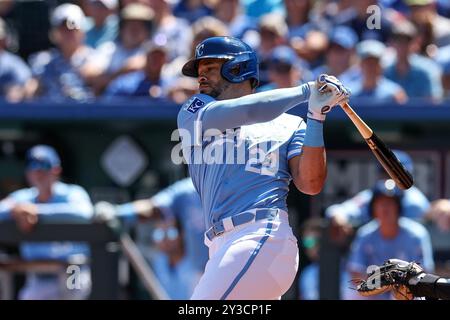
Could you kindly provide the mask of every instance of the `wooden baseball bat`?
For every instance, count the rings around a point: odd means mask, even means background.
[[[404,190],[410,188],[413,184],[413,178],[412,176],[398,159],[392,151],[373,131],[357,114],[350,106],[347,102],[341,106],[341,107],[356,127],[381,165],[389,176],[395,181],[398,187]]]

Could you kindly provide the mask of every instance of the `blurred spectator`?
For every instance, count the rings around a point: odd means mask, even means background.
[[[307,62],[309,66],[309,69],[314,69],[320,67],[324,62],[324,56],[328,48],[329,44],[329,40],[327,34],[319,30],[311,30],[306,33],[305,39],[298,37],[294,37],[290,39],[290,44],[300,58]]]
[[[449,46],[443,47],[440,49],[436,59],[437,61],[440,65],[442,69],[442,78],[441,78],[443,90],[443,97],[447,99],[450,99],[450,44]]]
[[[168,0],[150,0],[151,6],[155,13],[155,28],[153,37],[153,41],[159,45],[163,45],[167,47],[169,62],[180,56],[183,56],[189,59],[190,47],[192,40],[192,35],[189,23],[183,19],[175,17],[172,11],[172,8]]]
[[[205,4],[205,0],[180,0],[174,8],[173,12],[176,17],[185,19],[191,24],[203,17],[212,15],[212,11],[211,7]]]
[[[90,100],[95,96],[88,85],[87,80],[92,71],[89,65],[97,65],[102,62],[97,59],[93,49],[84,45],[84,39],[85,35],[82,29],[85,21],[85,17],[82,11],[78,6],[71,4],[64,4],[57,7],[53,12],[51,16],[51,23],[52,27],[50,36],[56,48],[30,56],[30,63],[33,74],[33,78],[27,85],[27,97],[34,97],[38,96],[58,101],[69,99],[85,102]]]
[[[439,199],[432,202],[429,209],[425,215],[425,219],[432,222],[442,232],[450,232],[450,200],[446,199]]]
[[[6,50],[6,42],[7,32],[5,22],[0,17],[0,95],[9,102],[20,102],[25,96],[25,84],[31,77],[31,72],[29,68],[21,58],[11,53]]]
[[[118,5],[118,0],[85,0],[86,6],[86,14],[89,18],[87,20],[86,36],[85,43],[91,47],[95,48],[109,41],[113,41],[117,38],[119,21],[116,12]]]
[[[364,40],[357,45],[357,53],[360,59],[360,66],[362,74],[362,81],[356,81],[351,84],[350,88],[352,93],[352,97],[357,98],[365,98],[370,99],[375,102],[389,102],[404,103],[408,100],[406,94],[400,85],[384,77],[381,64],[381,60],[386,50],[386,48],[384,44],[376,40]]]
[[[304,222],[301,233],[302,245],[307,258],[310,262],[301,272],[298,280],[299,296],[299,300],[316,300],[320,299],[320,275],[319,277],[320,269],[319,263],[320,257],[320,243],[324,228],[324,225],[321,219],[311,218]],[[349,285],[349,274],[342,265],[340,277],[340,296],[343,297]]]
[[[59,182],[62,170],[60,158],[52,147],[44,145],[37,145],[29,150],[26,157],[26,177],[31,187],[14,192],[0,202],[0,220],[14,219],[19,229],[25,232],[31,232],[38,223],[49,221],[68,222],[89,222],[93,214],[93,208],[89,196],[83,188],[77,185],[71,185]],[[25,286],[19,293],[19,298],[27,300],[32,299],[85,299],[90,292],[89,268],[81,267],[81,289],[71,289],[67,287],[67,274],[65,268],[58,274],[52,274],[32,272],[27,274]],[[89,254],[89,248],[86,244],[71,242],[45,242],[35,243],[23,242],[20,247],[21,257],[27,261],[59,261],[63,263],[78,263],[73,259],[82,257],[86,259]]]
[[[368,267],[374,265],[379,265],[391,257],[395,256],[402,260],[413,261],[417,262],[426,270],[430,272],[434,271],[433,251],[432,251],[430,235],[424,226],[412,220],[401,216],[403,191],[396,187],[394,180],[387,180],[383,181],[378,181],[372,191],[372,197],[369,206],[369,211],[374,220],[363,226],[359,229],[352,245],[349,257],[348,268],[353,278],[365,279]],[[389,293],[378,296],[378,299],[389,299]]]
[[[146,64],[143,70],[129,73],[119,77],[112,82],[107,88],[104,95],[111,96],[128,96],[158,98],[166,98],[169,83],[171,79],[167,78],[164,73],[163,69],[168,59],[167,48],[150,41],[146,46],[145,50],[146,54]]]
[[[156,276],[167,293],[170,299],[175,300],[186,300],[190,298],[198,281],[193,275],[195,272],[192,261],[187,258],[184,240],[184,231],[180,222],[177,218],[169,220],[157,222],[156,227],[153,231],[152,239],[159,251],[155,253],[151,260],[151,264]]]
[[[224,23],[229,28],[229,32],[231,36],[235,37],[240,38],[252,46],[255,45],[252,31],[257,30],[256,21],[246,15],[242,6],[239,0],[213,0],[212,2],[213,4],[214,16]]]
[[[297,86],[304,82],[302,75],[303,71],[300,60],[293,49],[287,46],[279,46],[274,49],[269,60],[268,66],[270,83],[258,88],[257,91],[265,91],[280,88],[287,88]]]
[[[411,50],[414,43],[413,41],[417,34],[417,29],[410,22],[403,20],[393,25],[392,33],[390,41],[396,52],[396,59],[385,69],[385,76],[389,79],[401,85],[410,98],[433,98],[432,79],[432,75],[416,60],[412,58]]]
[[[243,6],[245,12],[247,16],[254,18],[259,18],[264,15],[269,13],[278,12],[282,13],[283,9],[283,0],[240,0]]]
[[[42,50],[46,50],[50,48],[51,44],[48,36],[50,28],[49,17],[49,11],[53,9],[56,5],[56,1],[24,1],[2,0],[0,3],[0,15],[6,23],[8,36],[7,43],[8,50],[18,54],[24,59],[28,59],[29,55]]]
[[[186,77],[181,77],[176,80],[168,89],[168,98],[175,103],[180,105],[193,95],[198,93],[198,82],[194,78]]]
[[[96,94],[101,94],[111,81],[124,74],[142,69],[145,64],[144,45],[150,38],[154,22],[154,12],[150,7],[136,3],[132,3],[122,9],[120,13],[119,38],[113,42],[112,41],[105,43],[98,48],[98,52],[104,61],[97,71],[98,75],[92,78],[90,82],[95,89]]]
[[[352,82],[360,80],[361,74],[356,62],[355,51],[355,47],[358,41],[357,36],[352,29],[344,26],[337,26],[331,31],[329,47],[326,53],[326,60],[325,65],[319,67],[312,71],[315,78],[324,73],[336,76],[338,78],[347,86],[351,86]]]
[[[190,53],[189,57],[195,56],[195,49],[198,44],[209,37],[226,36],[230,35],[228,27],[222,22],[216,18],[212,17],[204,17],[195,22],[192,26],[193,37],[193,41],[190,49]]]
[[[369,203],[374,191],[370,189],[365,189],[357,194],[353,197],[339,204],[334,204],[326,209],[325,214],[331,221],[332,228],[331,230],[333,239],[338,242],[345,242],[346,237],[351,234],[352,228],[368,222],[371,218],[370,214]],[[429,207],[429,202],[425,195],[415,186],[413,186],[405,191],[402,197],[402,215],[409,218],[420,221]],[[398,150],[394,150],[394,154],[411,174],[414,175],[414,167],[412,159],[407,153]],[[384,169],[380,165],[379,170],[379,179],[384,180],[389,178]]]
[[[260,44],[257,52],[259,61],[260,81],[260,86],[266,85],[269,81],[268,68],[271,54],[276,47],[287,44],[288,29],[285,21],[282,15],[275,13],[263,15],[259,22]]]
[[[319,29],[323,31],[326,31],[328,27],[324,18],[319,21],[311,21],[312,14],[312,10],[314,5],[314,1],[310,0],[284,0],[284,4],[286,9],[286,20],[288,27],[289,31],[288,35],[289,39],[296,37],[305,38],[308,31],[315,29]]]
[[[192,25],[193,39],[190,49],[190,53],[189,57],[195,56],[195,49],[198,44],[207,38],[211,37],[222,36],[228,36],[229,32],[227,26],[219,20],[211,16],[207,16],[199,19]],[[182,66],[187,62],[188,58],[183,56],[181,56],[174,60],[166,66],[164,72],[166,76],[173,78],[177,78],[181,77],[184,78],[181,73]],[[180,84],[185,84],[189,83],[189,81],[181,81]]]
[[[160,191],[155,195],[149,199],[142,199],[116,206],[108,203],[100,203],[96,204],[96,217],[100,219],[107,219],[114,216],[120,219],[127,224],[134,224],[137,219],[144,222],[149,220],[162,222],[163,226],[169,222],[176,220],[178,234],[183,238],[183,247],[182,254],[184,265],[191,265],[192,269],[189,274],[186,274],[184,279],[190,278],[194,286],[197,283],[203,273],[208,257],[208,249],[204,243],[205,224],[204,223],[200,199],[190,177],[181,180]]]
[[[450,19],[442,16],[438,14],[437,9],[437,5],[436,0],[404,0],[410,9],[410,17],[413,23],[419,26],[423,27],[430,26],[433,39],[433,42],[439,47],[445,46],[450,44]]]
[[[357,35],[359,40],[374,39],[378,40],[382,42],[387,42],[391,27],[390,22],[384,17],[387,15],[382,13],[379,17],[380,26],[372,28],[372,26],[368,27],[369,18],[372,13],[371,11],[367,12],[368,8],[374,5],[378,5],[378,0],[352,0],[352,9],[345,11],[345,14],[338,15],[332,20],[335,25],[344,25],[350,27]],[[376,23],[376,20],[372,21]]]

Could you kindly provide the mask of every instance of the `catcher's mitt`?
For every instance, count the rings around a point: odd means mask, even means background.
[[[414,295],[411,290],[411,287],[414,286],[419,279],[421,274],[425,275],[424,271],[417,263],[404,261],[397,259],[390,259],[380,266],[374,266],[368,276],[366,280],[360,280],[356,289],[361,296],[371,296],[381,294],[391,290],[395,298],[399,300],[410,300],[414,299]]]

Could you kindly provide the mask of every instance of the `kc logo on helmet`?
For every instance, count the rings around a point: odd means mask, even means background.
[[[201,57],[204,53],[204,44],[200,44],[202,45],[197,46],[196,51],[196,55],[197,57]]]

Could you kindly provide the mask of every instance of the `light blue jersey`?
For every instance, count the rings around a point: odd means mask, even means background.
[[[360,225],[368,222],[371,218],[369,214],[369,204],[372,197],[372,189],[367,189],[360,192],[352,198],[347,200],[342,203],[332,205],[326,209],[325,214],[328,218],[331,218],[338,215],[343,216],[353,225]],[[428,209],[430,205],[429,201],[423,193],[416,187],[413,186],[405,191],[401,201],[402,207],[402,216],[416,220],[421,220]]]
[[[204,233],[206,230],[204,222],[200,198],[194,186],[190,177],[181,180],[157,193],[152,199],[153,204],[161,210],[163,215],[167,217],[175,217],[180,220],[184,231],[184,237],[186,244],[186,252],[187,260],[195,267],[197,271],[202,273],[208,259],[208,249],[204,244]]]
[[[183,148],[183,155],[188,164],[193,183],[200,195],[205,216],[206,228],[224,218],[255,208],[276,208],[287,210],[286,199],[292,177],[289,171],[288,160],[301,154],[307,124],[301,118],[283,113],[309,98],[309,85],[304,85],[299,87],[275,90],[250,95],[235,99],[217,101],[206,95],[195,95],[183,105],[178,116],[178,126]]]
[[[379,224],[377,220],[373,220],[359,229],[351,249],[348,262],[348,269],[355,272],[366,273],[366,268],[371,265],[381,265],[387,260],[393,258],[408,261],[414,261],[418,263],[428,272],[434,272],[434,262],[430,236],[424,226],[408,218],[401,217],[399,220],[399,234],[393,239],[386,239],[381,236],[379,229]]]
[[[87,193],[82,187],[75,185],[71,185],[60,182],[56,182],[52,188],[52,196],[48,202],[44,203],[37,203],[38,192],[36,188],[32,188],[22,189],[12,193],[6,198],[0,202],[0,221],[12,219],[10,215],[10,211],[15,204],[26,203],[34,203],[37,207],[40,222],[52,221],[65,222],[83,222],[88,221],[92,218],[93,212],[93,206]],[[89,249],[87,245],[81,243],[67,242],[40,242],[38,243],[23,243],[20,248],[22,258],[26,260],[42,260],[46,259],[55,260],[61,260],[65,261],[69,257],[76,254],[89,255]]]

